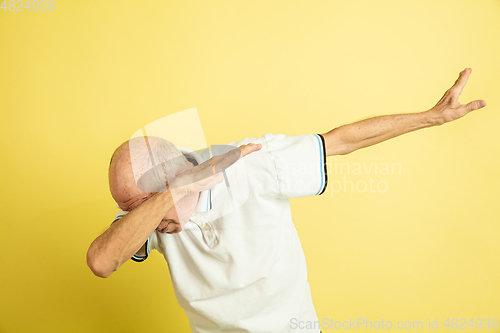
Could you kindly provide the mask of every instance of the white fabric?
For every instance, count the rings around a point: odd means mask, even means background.
[[[210,200],[212,208],[200,199],[197,210],[184,230],[177,234],[164,234],[154,231],[148,241],[148,252],[154,248],[163,254],[168,263],[177,300],[187,313],[192,331],[201,333],[212,332],[262,332],[283,333],[288,332],[319,333],[319,325],[314,329],[300,329],[291,323],[317,322],[317,318],[311,297],[307,276],[305,257],[293,222],[288,198],[321,194],[326,187],[325,156],[322,136],[312,134],[297,136],[267,134],[259,138],[249,138],[229,144],[235,146],[250,143],[262,143],[262,149],[245,157],[226,170],[227,180],[217,185],[210,191],[205,191],[203,198]],[[202,161],[211,157],[208,150],[201,153]],[[126,212],[120,211],[116,218],[123,216]]]

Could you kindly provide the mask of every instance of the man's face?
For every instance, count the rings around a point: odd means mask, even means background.
[[[156,229],[158,231],[162,233],[167,233],[169,234],[178,233],[183,230],[184,226],[189,220],[193,214],[193,213],[198,201],[200,193],[191,193],[179,201],[175,206],[175,207],[168,211]],[[150,197],[154,195],[154,193],[150,193],[145,199],[132,206],[129,210],[131,210],[135,208]]]
[[[111,194],[121,209],[125,211],[130,211],[136,208],[154,195],[156,193],[143,191],[137,187],[132,170],[129,153],[126,146],[116,151],[110,166],[109,175],[109,182]],[[171,209],[167,212],[155,230],[164,233],[174,234],[181,231],[192,215],[198,202],[200,193],[192,193],[187,195],[182,199]],[[193,167],[192,162],[187,169],[179,171],[177,174],[188,169]]]

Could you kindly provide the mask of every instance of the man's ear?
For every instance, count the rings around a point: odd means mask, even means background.
[[[182,173],[185,172],[190,169],[198,165],[198,163],[195,159],[188,155],[184,154],[184,156],[188,161],[190,165],[190,167],[187,167],[180,170],[176,172],[176,177]]]
[[[184,156],[188,161],[189,162],[194,166],[197,166],[199,164],[194,157],[191,156],[187,154],[183,153]]]

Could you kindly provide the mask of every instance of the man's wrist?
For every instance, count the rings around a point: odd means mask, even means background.
[[[424,118],[425,116],[425,120],[429,125],[430,126],[438,126],[444,124],[445,122],[440,112],[439,112],[433,108],[429,110],[424,112],[423,111]]]

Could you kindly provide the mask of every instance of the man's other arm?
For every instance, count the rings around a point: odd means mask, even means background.
[[[262,145],[250,143],[242,146],[227,153],[213,158],[214,166],[209,160],[177,176],[168,191],[156,193],[113,224],[102,234],[95,239],[90,246],[87,253],[87,264],[94,274],[104,278],[108,277],[143,247],[146,241],[170,209],[174,208],[176,203],[189,193],[197,193],[213,187],[223,180],[222,172],[231,165],[244,156],[261,149]]]
[[[462,117],[470,112],[484,107],[487,103],[482,100],[476,100],[464,105],[459,104],[459,97],[466,83],[471,72],[471,68],[467,68],[459,74],[459,76],[454,85],[446,92],[438,103],[428,111],[417,113],[389,115],[370,118],[354,123],[338,127],[324,134],[325,143],[327,156],[348,154],[356,150],[377,144],[400,135],[420,129],[443,124]]]
[[[143,247],[146,241],[159,224],[167,212],[174,207],[177,202],[185,195],[176,189],[171,190],[173,191],[158,192],[117,221],[110,226],[107,230],[92,242],[87,253],[87,263],[89,267],[95,275],[104,278],[108,277]]]

